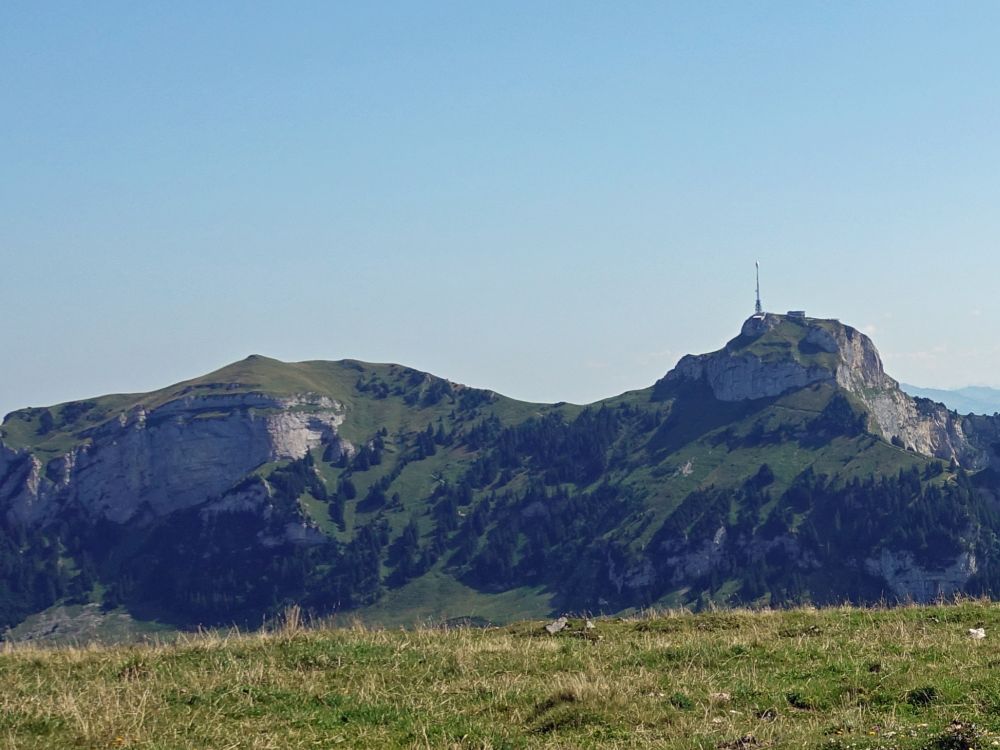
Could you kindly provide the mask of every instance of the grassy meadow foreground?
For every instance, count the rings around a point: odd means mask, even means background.
[[[300,628],[294,622],[275,632],[245,635],[197,635],[169,644],[46,649],[11,645],[0,655],[0,746],[7,748],[522,748],[905,748],[943,750],[1000,746],[1000,606],[979,601],[952,605],[869,610],[849,608],[764,611],[669,612],[628,619],[570,620],[566,629],[552,636],[540,621],[493,629],[376,630],[361,628]],[[970,638],[969,628],[985,628],[986,639]]]

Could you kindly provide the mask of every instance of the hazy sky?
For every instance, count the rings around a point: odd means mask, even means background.
[[[894,377],[925,386],[1000,385],[1000,44],[1000,3],[992,2],[381,2],[4,2],[0,4],[0,412],[110,392],[150,390],[258,352],[286,360],[355,358],[403,363],[520,398],[584,402],[653,383],[684,353],[713,350],[736,333],[753,306],[753,260],[761,259],[765,307],[839,318],[873,334]]]

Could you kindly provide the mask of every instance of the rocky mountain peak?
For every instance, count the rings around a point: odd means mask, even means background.
[[[763,313],[751,317],[744,322],[739,335],[716,352],[684,356],[662,381],[665,386],[693,383],[705,385],[718,400],[731,402],[778,397],[799,389],[826,383],[850,394],[853,401],[868,412],[870,429],[883,438],[922,455],[955,461],[971,470],[1000,463],[994,447],[1000,434],[1000,420],[984,417],[961,417],[940,404],[924,399],[914,399],[901,390],[897,381],[886,374],[877,347],[867,335],[837,320],[808,318],[800,314]]]
[[[886,375],[878,352],[871,340],[856,329],[835,320],[763,313],[745,320],[739,335],[715,353],[685,356],[667,377],[668,381],[704,381],[720,401],[738,401],[774,397],[789,391],[822,382],[836,384],[853,393],[864,394],[870,391],[897,388],[897,383]]]

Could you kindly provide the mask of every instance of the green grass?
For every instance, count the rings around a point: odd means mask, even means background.
[[[995,640],[1000,634],[1000,607],[982,601],[955,605],[872,610],[852,609],[667,613],[597,622],[592,630],[576,619],[559,635],[546,634],[540,622],[524,622],[501,629],[393,630],[302,628],[294,620],[276,632],[243,636],[206,634],[159,645],[54,649],[11,647],[0,656],[0,745],[13,748],[56,750],[63,748],[483,748],[660,748],[665,749],[776,748],[940,750],[996,747],[1000,741],[1000,678]],[[987,639],[977,642],[966,635],[970,627],[986,627]]]
[[[49,407],[56,428],[40,435],[42,409],[13,412],[3,425],[0,436],[8,446],[57,456],[88,442],[87,431],[140,407],[150,411],[182,397],[260,393],[281,397],[315,394],[332,398],[343,405],[348,418],[340,431],[343,437],[354,442],[369,440],[379,428],[387,428],[391,433],[424,429],[428,423],[448,414],[454,408],[447,399],[432,406],[407,405],[398,394],[379,399],[356,389],[357,380],[376,378],[391,386],[405,387],[413,370],[397,364],[366,363],[352,360],[286,363],[257,354],[208,374],[144,394],[115,394],[89,399],[93,406],[81,412],[78,407],[81,402],[70,402]],[[574,415],[580,408],[568,405],[556,406],[523,402],[496,395],[492,403],[484,407],[484,412],[493,412],[504,421],[519,421],[555,408]]]
[[[551,595],[539,588],[523,587],[492,594],[483,593],[465,585],[440,570],[440,563],[435,569],[397,589],[389,589],[376,604],[349,614],[363,622],[386,627],[400,626],[407,627],[435,625],[452,620],[465,619],[503,624],[519,619],[543,617],[552,610]]]
[[[833,321],[813,319],[803,321],[782,317],[776,325],[761,335],[754,338],[739,336],[728,343],[726,349],[735,354],[749,354],[759,358],[765,362],[785,361],[791,359],[808,366],[812,365],[833,369],[837,364],[837,355],[808,346],[804,342],[810,328],[822,328],[831,333],[835,332],[837,324]]]
[[[621,482],[643,492],[650,520],[641,533],[630,536],[627,541],[638,548],[647,543],[661,523],[691,491],[701,488],[737,488],[756,473],[764,462],[768,464],[776,478],[768,489],[772,496],[778,498],[805,469],[810,468],[841,483],[878,474],[892,476],[915,465],[921,470],[934,460],[897,447],[869,435],[832,437],[826,442],[815,444],[797,439],[796,435],[811,436],[809,425],[824,409],[835,392],[831,386],[819,384],[772,399],[734,403],[720,402],[708,395],[689,394],[678,424],[661,433],[655,431],[646,444],[639,441],[633,450],[627,472],[622,472]],[[777,441],[746,439],[758,424],[768,433],[783,429],[788,435]],[[644,399],[639,391],[632,402],[641,405]],[[727,435],[736,445],[728,446]],[[669,401],[663,408],[675,408]],[[952,474],[944,473],[942,481]]]
[[[333,538],[337,538],[339,531],[334,521],[330,518],[328,510],[328,504],[313,497],[310,493],[306,492],[300,498],[300,502],[306,516],[314,522],[324,533]]]

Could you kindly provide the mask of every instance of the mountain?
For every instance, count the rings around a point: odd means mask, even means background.
[[[945,405],[950,409],[960,414],[973,414],[990,415],[1000,413],[1000,389],[978,386],[970,386],[952,390],[923,388],[906,384],[901,384],[901,388],[908,394],[914,397],[929,399]]]
[[[655,385],[586,406],[524,403],[398,365],[351,361],[284,363],[256,355],[210,374],[148,394],[117,395],[11,413],[0,430],[0,623],[10,626],[53,605],[91,604],[178,626],[237,623],[254,625],[293,602],[317,613],[343,612],[384,623],[455,617],[499,620],[569,611],[615,612],[656,604],[748,604],[929,599],[958,592],[1000,593],[1000,418],[957,415],[939,403],[910,397],[886,374],[871,339],[838,321],[763,314],[747,319],[738,335],[715,353],[686,356]]]

